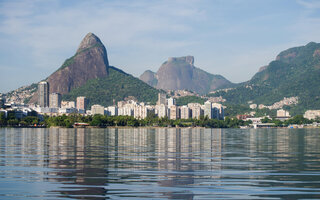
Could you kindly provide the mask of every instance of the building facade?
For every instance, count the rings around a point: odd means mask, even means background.
[[[213,103],[212,106],[213,112],[212,110],[213,114],[212,112],[212,117],[216,119],[223,120],[224,118],[224,109],[222,105],[222,104],[217,103]]]
[[[167,106],[166,106],[163,104],[159,105],[157,105],[156,108],[156,113],[159,118],[163,118],[168,116],[168,110]]]
[[[77,96],[76,104],[76,108],[79,110],[86,110],[87,108],[86,109],[87,105],[87,101],[86,97],[82,96],[78,97]]]
[[[61,94],[57,93],[51,93],[50,95],[49,102],[50,108],[60,108],[61,106]]]
[[[277,110],[277,116],[278,118],[281,117],[279,118],[284,117],[290,117],[290,115],[288,111],[281,109],[279,110]]]
[[[164,93],[158,93],[158,98],[157,105],[163,105],[161,104],[166,105],[167,101],[166,100],[166,94]]]
[[[175,99],[171,97],[171,99],[170,97],[167,101],[167,104],[169,108],[174,105],[176,104],[176,103]]]
[[[317,119],[315,118],[320,117],[320,110],[307,110],[304,115],[304,118],[306,118],[310,120],[313,119]]]
[[[174,105],[172,105],[169,109],[169,119],[174,120],[179,119],[180,117],[180,111],[179,107],[178,107]]]
[[[49,107],[49,83],[45,81],[41,81],[38,86],[38,95],[39,97],[38,102],[41,108],[42,107]]]
[[[180,108],[181,115],[181,119],[189,119],[191,116],[191,112],[189,108],[185,105]]]
[[[61,108],[75,108],[75,102],[73,101],[61,101]]]
[[[91,111],[92,115],[99,114],[104,115],[104,107],[100,105],[95,105],[91,106]]]
[[[212,119],[212,103],[210,101],[206,101],[204,105],[204,116],[210,118],[208,119]]]
[[[191,112],[191,117],[195,119],[200,119],[200,117],[204,115],[203,110],[201,107],[201,104],[197,103],[189,103],[188,106],[190,108]]]

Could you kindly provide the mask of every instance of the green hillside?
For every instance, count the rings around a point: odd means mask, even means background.
[[[308,109],[320,109],[320,48],[320,44],[312,42],[305,46],[292,48],[282,52],[278,55],[276,60],[271,62],[263,71],[256,73],[250,81],[239,84],[239,86],[234,89],[227,92],[221,91],[209,96],[222,96],[226,99],[228,103],[237,104],[247,104],[248,101],[253,101],[253,103],[260,104],[271,105],[276,102],[281,100],[285,97],[299,96],[299,102],[296,106],[286,107],[294,114],[302,114]]]
[[[157,100],[158,90],[152,87],[140,80],[114,67],[109,67],[109,75],[103,78],[94,79],[87,81],[87,83],[80,87],[73,89],[70,93],[63,95],[63,100],[75,100],[79,96],[86,96],[89,100],[89,106],[95,104],[99,104],[105,106],[112,105],[114,100],[117,102],[129,96],[133,96],[137,98],[137,100],[145,102],[149,102],[154,104]]]

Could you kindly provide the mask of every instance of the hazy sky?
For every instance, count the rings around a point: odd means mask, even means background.
[[[34,0],[30,1],[16,0],[1,0],[0,5],[0,92],[5,92],[44,79],[61,66],[65,59],[72,57],[83,37],[89,32],[95,33],[102,41],[107,48],[109,63],[137,77],[147,69],[156,71],[164,61],[171,57],[190,55],[195,56],[195,66],[214,74],[220,74],[233,82],[241,82],[250,79],[260,67],[266,65],[273,60],[280,51],[296,46],[304,45],[311,41],[320,42],[320,1],[302,0],[267,0],[263,1],[251,0],[200,0],[162,1],[158,0],[124,1],[117,0],[111,1],[93,0],[89,1],[69,0]]]

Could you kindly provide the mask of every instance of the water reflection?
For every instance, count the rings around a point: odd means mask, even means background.
[[[320,198],[320,142],[318,129],[308,130],[266,129],[257,130],[221,129],[188,129],[162,128],[148,129],[144,128],[128,129],[123,128],[103,129],[78,129],[0,129],[0,182],[8,182],[7,186],[0,183],[5,188],[0,190],[0,197],[12,195],[8,190],[9,186],[17,181],[23,185],[12,192],[15,196],[38,198],[63,198],[86,199],[126,198],[134,197],[138,199],[143,198],[192,199],[205,198],[241,199],[272,198],[294,199],[307,198]],[[35,190],[25,191],[24,186],[31,182],[38,187],[44,187],[41,191]],[[41,183],[41,186],[33,183]]]

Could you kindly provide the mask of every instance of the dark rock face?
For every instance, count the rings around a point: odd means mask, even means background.
[[[76,54],[65,62],[61,68],[48,77],[47,81],[49,82],[50,86],[50,93],[57,92],[55,93],[65,94],[69,92],[74,88],[78,87],[86,83],[87,80],[104,77],[108,75],[108,69],[109,65],[107,56],[107,52],[104,46],[98,37],[91,33],[88,33],[82,41],[78,49]]]
[[[186,89],[194,91],[201,94],[207,93],[216,89],[224,88],[233,86],[233,84],[229,81],[220,75],[214,75],[206,72],[194,66],[194,56],[185,56],[187,57],[170,58],[164,63],[161,66],[156,74],[152,74],[147,71],[143,73],[139,78],[152,86],[154,86],[160,89],[171,90],[175,90]],[[155,85],[150,84],[151,83],[157,82],[157,84]]]
[[[55,93],[66,94],[70,92],[73,88],[79,87],[85,84],[88,80],[98,78],[104,77],[108,75],[108,70],[109,64],[106,49],[98,37],[92,33],[88,33],[81,42],[75,55],[65,61],[63,65],[55,72],[45,80],[49,82],[50,88],[50,93]],[[30,101],[31,104],[37,102],[37,92]]]

